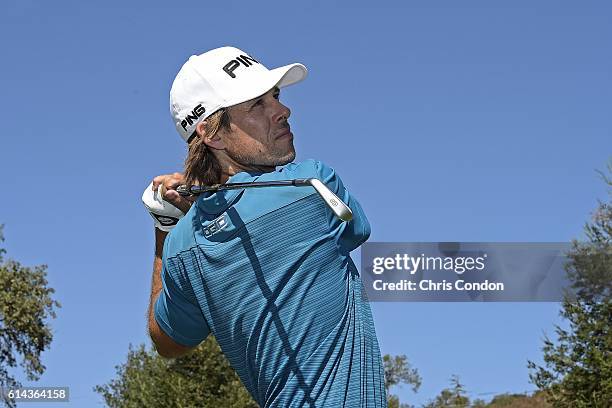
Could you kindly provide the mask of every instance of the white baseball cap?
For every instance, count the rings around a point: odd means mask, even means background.
[[[242,50],[232,47],[221,47],[199,55],[191,56],[178,73],[172,85],[170,92],[170,112],[178,132],[185,141],[189,142],[191,137],[194,133],[197,124],[221,108],[229,107],[250,100],[266,93],[275,86],[281,88],[298,82],[304,79],[308,72],[304,65],[296,63],[269,70],[261,63]]]

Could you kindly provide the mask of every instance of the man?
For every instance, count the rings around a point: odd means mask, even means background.
[[[149,316],[150,335],[159,353],[166,357],[177,357],[191,350],[212,333],[245,386],[261,407],[386,407],[383,370],[370,308],[363,294],[359,273],[348,254],[369,238],[370,226],[358,202],[350,195],[333,169],[313,159],[296,164],[293,137],[288,120],[291,113],[279,100],[280,88],[298,82],[306,76],[306,69],[301,63],[270,70],[238,48],[222,47],[189,59],[178,73],[170,93],[171,112],[178,132],[189,144],[184,177],[179,174],[157,177],[153,184],[154,191],[162,184],[169,189],[164,198],[187,213],[168,234],[156,229],[157,246]],[[339,221],[311,188],[282,187],[225,191],[200,196],[192,206],[171,189],[182,183],[206,185],[221,183],[282,180],[317,177],[351,208],[354,215],[351,222]]]

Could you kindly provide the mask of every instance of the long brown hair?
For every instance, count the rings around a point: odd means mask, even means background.
[[[219,162],[213,153],[204,142],[204,138],[213,136],[222,129],[229,129],[230,125],[230,119],[229,114],[226,109],[221,109],[207,118],[203,138],[195,133],[188,147],[188,153],[185,162],[185,176],[187,185],[210,185],[220,183],[221,175],[221,167]]]

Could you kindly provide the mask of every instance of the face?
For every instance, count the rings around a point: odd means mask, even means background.
[[[231,125],[229,131],[223,131],[222,135],[226,153],[233,162],[244,170],[252,169],[271,168],[289,163],[295,159],[295,151],[293,143],[293,138],[288,121],[290,110],[279,101],[280,90],[276,87],[259,97],[231,107],[229,111]]]

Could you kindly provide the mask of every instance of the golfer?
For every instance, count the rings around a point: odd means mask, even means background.
[[[182,66],[173,83],[170,93],[171,114],[178,132],[189,145],[184,173],[157,177],[152,185],[155,190],[162,184],[168,189],[164,197],[186,213],[168,235],[157,228],[157,246],[148,323],[151,337],[159,354],[165,357],[177,357],[193,349],[210,334],[215,336],[223,352],[256,402],[262,407],[386,407],[383,367],[370,307],[365,298],[359,273],[349,254],[366,240],[371,228],[358,202],[351,196],[334,170],[319,161],[309,160],[296,164],[293,137],[289,124],[290,110],[279,101],[281,88],[303,80],[307,71],[300,63],[269,70],[254,57],[236,48],[224,47],[192,57]],[[346,223],[338,219],[311,187],[282,187],[233,190],[200,195],[192,205],[172,190],[180,184],[205,185],[222,183],[318,178],[352,209],[353,219]]]

